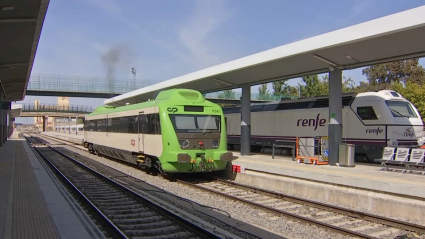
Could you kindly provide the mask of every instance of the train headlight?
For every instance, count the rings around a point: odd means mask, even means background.
[[[398,141],[395,139],[391,140],[389,140],[388,143],[389,146],[398,146]]]
[[[211,145],[212,143],[212,147],[217,148],[219,145],[219,140],[218,139],[214,139],[213,141],[212,139]]]
[[[179,140],[179,141],[181,148],[185,148],[189,147],[189,141],[185,139],[181,140]]]
[[[423,139],[418,139],[417,144],[418,142],[418,146],[423,146],[424,144],[424,143]]]

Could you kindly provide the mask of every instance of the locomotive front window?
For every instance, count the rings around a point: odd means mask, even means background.
[[[405,101],[386,101],[387,104],[394,117],[417,117],[417,116],[412,107],[410,103]]]
[[[220,127],[221,117],[212,115],[179,115],[175,114],[169,116],[173,124],[174,128],[177,133],[188,133],[197,132],[201,133],[210,132],[220,132]]]

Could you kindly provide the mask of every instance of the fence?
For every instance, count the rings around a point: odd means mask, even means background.
[[[133,82],[133,79],[111,78],[98,77],[78,76],[61,75],[39,74],[33,74],[30,78],[27,90],[40,91],[53,91],[74,92],[97,93],[103,93],[122,94],[141,88],[158,83],[157,81],[141,80]]]
[[[74,106],[76,105],[70,106],[51,105],[47,104],[23,104],[22,108],[22,112],[56,112],[77,113],[90,113],[94,110],[92,110],[92,106],[84,106],[80,105]]]

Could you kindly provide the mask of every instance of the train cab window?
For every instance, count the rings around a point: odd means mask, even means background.
[[[394,117],[417,117],[417,116],[412,107],[410,103],[405,101],[389,100],[387,100],[386,103]]]
[[[357,113],[362,120],[376,120],[378,119],[376,115],[372,106],[368,106],[364,107],[357,107]]]

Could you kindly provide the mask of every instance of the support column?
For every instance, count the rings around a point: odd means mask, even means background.
[[[46,116],[42,116],[43,125],[42,129],[43,127],[43,132],[46,132]]]
[[[250,147],[251,127],[250,103],[251,94],[250,92],[251,90],[251,86],[243,86],[242,89],[241,110],[241,155],[250,155]]]
[[[328,158],[329,165],[335,166],[339,161],[339,144],[342,143],[342,69],[335,69],[329,72],[329,122],[328,126],[329,146],[329,160]]]
[[[11,102],[7,102],[6,105],[7,108],[5,112],[6,116],[6,120],[5,127],[4,137],[5,141],[9,138],[9,134],[10,130],[9,128],[11,124]]]

